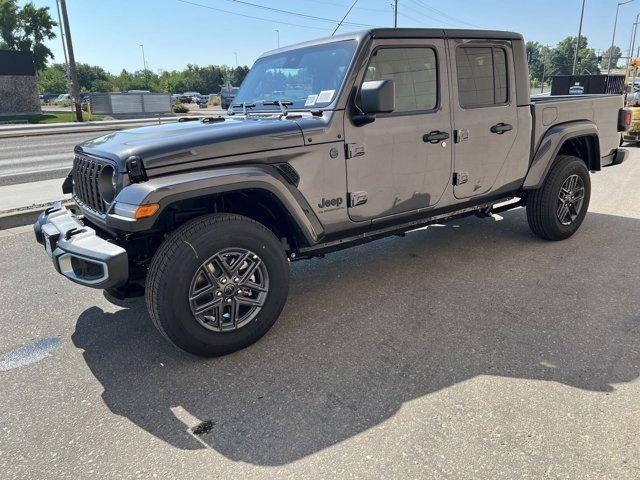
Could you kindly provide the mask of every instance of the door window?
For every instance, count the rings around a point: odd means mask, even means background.
[[[425,47],[403,48],[380,48],[374,52],[371,59],[365,75],[364,81],[384,80],[388,79],[393,80],[395,89],[395,108],[394,113],[400,113],[426,111],[434,110],[438,104],[437,72],[436,55],[434,49]]]
[[[494,47],[459,47],[456,51],[456,59],[459,103],[462,108],[482,107],[505,104],[508,100],[508,81],[505,49]]]

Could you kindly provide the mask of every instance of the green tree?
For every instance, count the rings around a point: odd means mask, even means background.
[[[67,76],[64,64],[54,64],[45,68],[37,73],[38,89],[40,93],[62,93],[68,91]]]
[[[550,74],[557,75],[568,75],[572,74],[573,64],[576,45],[576,37],[570,36],[563,40],[552,50],[550,62],[551,70]],[[597,57],[593,49],[588,47],[587,37],[581,36],[578,51],[578,58],[576,74],[598,74],[599,72]]]
[[[232,75],[232,84],[235,86],[240,86],[249,71],[250,70],[248,66],[238,66],[233,70]]]
[[[45,41],[56,37],[53,30],[57,24],[50,16],[48,7],[37,8],[32,2],[27,2],[21,9],[17,4],[17,0],[0,0],[0,48],[22,51],[29,51],[33,53],[35,67],[37,71],[44,69],[48,60],[54,58],[51,50],[45,45]]]
[[[78,81],[81,91],[99,92],[102,91],[110,91],[112,83],[110,74],[100,67],[82,63],[76,63]]]
[[[611,55],[611,68],[616,68],[620,59],[622,55],[621,49],[616,45],[608,47],[605,51],[602,56],[601,66],[604,70],[604,68],[608,68],[609,64],[609,58]]]

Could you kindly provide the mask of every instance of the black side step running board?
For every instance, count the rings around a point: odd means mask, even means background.
[[[409,231],[443,221],[451,220],[475,214],[481,216],[490,216],[491,214],[503,212],[524,205],[524,199],[515,197],[508,197],[481,204],[472,206],[442,214],[363,233],[357,235],[315,245],[299,249],[297,253],[292,253],[290,256],[291,260],[298,260],[307,258],[318,257],[322,254],[343,249],[389,236],[394,234],[400,236]],[[479,212],[487,212],[483,215]]]

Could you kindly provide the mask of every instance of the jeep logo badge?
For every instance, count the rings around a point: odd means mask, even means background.
[[[332,207],[339,207],[343,204],[343,200],[340,196],[339,198],[328,199],[322,198],[321,202],[317,206],[322,209]]]

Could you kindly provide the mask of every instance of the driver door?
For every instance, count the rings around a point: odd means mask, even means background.
[[[443,137],[451,136],[451,124],[444,41],[440,39],[414,40],[410,46],[405,41],[379,40],[374,42],[366,69],[358,82],[392,79],[395,87],[395,109],[392,113],[378,114],[374,122],[360,126],[355,126],[348,115],[345,119],[345,138],[347,145],[346,169],[349,198],[349,216],[354,221],[366,221],[388,216],[408,213],[437,204],[450,181],[452,168],[452,144],[450,137],[430,141],[424,137],[437,131]]]

